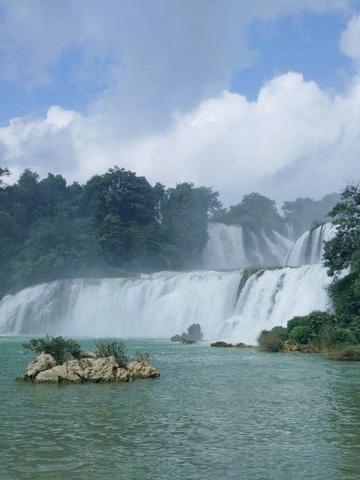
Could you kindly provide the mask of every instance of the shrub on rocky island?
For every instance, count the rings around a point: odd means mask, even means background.
[[[37,358],[28,364],[25,375],[20,378],[37,383],[51,383],[120,382],[124,382],[138,378],[154,378],[159,376],[158,371],[151,365],[149,353],[137,352],[135,360],[127,360],[125,343],[118,340],[103,340],[96,342],[96,352],[82,352],[79,344],[73,340],[66,340],[61,337],[47,337],[33,340],[23,346],[38,354]]]
[[[121,340],[98,340],[96,343],[96,354],[98,358],[102,358],[106,357],[113,356],[120,367],[126,368],[128,360],[126,353],[126,347],[125,343]]]
[[[43,338],[31,339],[28,343],[23,344],[24,348],[32,351],[38,354],[43,353],[52,355],[57,363],[61,363],[65,361],[67,357],[71,357],[79,359],[81,355],[81,348],[79,344],[75,341],[71,339],[66,339],[61,336],[56,337],[47,335]]]

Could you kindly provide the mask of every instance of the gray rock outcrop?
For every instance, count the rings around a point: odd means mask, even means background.
[[[53,357],[48,354],[42,353],[31,363],[27,367],[24,379],[39,383],[60,383],[64,382],[73,383],[79,383],[92,382],[96,383],[103,382],[124,382],[138,378],[154,378],[159,376],[158,371],[146,361],[133,361],[128,363],[126,367],[120,367],[114,356],[102,357],[99,358],[90,351],[91,355],[78,359],[71,359],[61,364],[57,365]]]

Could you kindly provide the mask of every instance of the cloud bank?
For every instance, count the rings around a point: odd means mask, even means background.
[[[360,178],[360,78],[356,73],[342,95],[322,90],[315,82],[305,81],[301,73],[289,72],[264,82],[255,101],[228,90],[232,75],[253,62],[254,54],[247,42],[247,29],[255,20],[272,21],[282,15],[295,15],[302,12],[346,11],[351,2],[344,0],[288,0],[200,1],[188,3],[180,0],[147,2],[118,1],[66,0],[59,2],[38,0],[10,2],[0,0],[4,15],[0,20],[0,76],[30,88],[51,84],[54,78],[54,68],[71,52],[78,52],[78,70],[75,81],[87,83],[93,78],[99,90],[93,99],[80,111],[68,110],[58,105],[50,106],[45,115],[16,117],[0,129],[0,163],[18,173],[24,168],[32,168],[43,175],[49,171],[63,173],[69,180],[84,180],[116,164],[136,171],[153,182],[160,181],[169,186],[184,180],[211,186],[220,191],[225,203],[235,203],[247,192],[258,190],[279,200],[307,195],[317,197],[342,187],[346,181]],[[341,51],[354,60],[355,69],[360,58],[360,16],[353,15],[339,41]]]
[[[264,85],[255,101],[251,102],[239,94],[225,91],[220,95],[203,101],[192,111],[174,116],[171,126],[162,132],[125,142],[113,135],[111,117],[92,115],[87,116],[54,106],[49,109],[45,118],[31,119],[21,118],[12,120],[9,125],[0,129],[0,142],[3,157],[10,166],[27,165],[43,173],[49,171],[62,171],[68,178],[85,180],[89,176],[116,164],[133,170],[148,177],[153,182],[160,181],[166,184],[189,180],[199,184],[211,185],[220,191],[226,202],[236,202],[242,194],[257,189],[279,199],[309,194],[317,197],[339,188],[349,179],[360,177],[360,79],[356,77],[345,95],[333,95],[320,89],[316,83],[305,81],[301,74],[290,72],[272,79]]]

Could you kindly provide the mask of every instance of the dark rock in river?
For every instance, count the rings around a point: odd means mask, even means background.
[[[219,347],[223,348],[228,347],[233,347],[233,344],[225,342],[226,341],[217,341],[213,343],[211,343],[211,347]]]
[[[230,347],[241,348],[248,348],[252,347],[241,342],[236,344],[226,343],[228,342],[222,341],[217,341],[213,343],[212,342],[210,346],[213,347],[217,347],[226,348]]]
[[[170,340],[172,341],[170,342],[181,342],[181,336],[179,335],[176,335],[172,336]]]
[[[187,332],[182,333],[182,335],[174,335],[171,339],[172,342],[175,342],[187,344],[192,344],[202,340],[203,338],[203,333],[202,333],[200,324],[193,324],[188,327],[188,328]]]

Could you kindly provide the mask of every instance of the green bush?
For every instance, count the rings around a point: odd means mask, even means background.
[[[98,357],[103,357],[114,356],[116,360],[120,367],[127,368],[128,359],[126,353],[126,346],[124,342],[120,340],[100,340],[96,342],[96,353]]]
[[[136,352],[135,357],[135,361],[141,363],[148,365],[152,363],[152,356],[150,352],[142,352],[138,351],[140,352]]]
[[[356,343],[360,343],[360,316],[356,316],[354,317],[353,318],[350,327],[356,341]]]
[[[334,360],[343,361],[360,361],[360,345],[351,345],[340,348],[339,348],[329,352],[328,357]]]
[[[309,326],[305,325],[298,325],[291,330],[289,334],[289,339],[294,341],[300,344],[307,344],[313,339],[315,335],[313,331]]]
[[[27,343],[23,344],[24,348],[28,349],[38,354],[44,352],[52,355],[57,363],[62,363],[71,355],[76,358],[80,358],[81,354],[81,348],[79,344],[72,339],[65,339],[61,336],[56,337],[48,336],[42,338],[32,339]]]
[[[289,333],[295,328],[299,326],[305,326],[310,328],[315,334],[319,334],[322,330],[330,325],[335,325],[335,316],[331,314],[325,312],[317,311],[312,311],[309,315],[303,316],[298,316],[293,318],[287,322],[287,326]]]
[[[344,344],[356,344],[356,339],[354,334],[349,328],[335,327],[331,327],[323,331],[322,340],[324,344],[328,346]]]
[[[283,327],[274,327],[271,331],[263,330],[260,334],[258,338],[258,343],[261,349],[262,350],[270,352],[278,352],[282,350],[288,334],[287,329]]]

